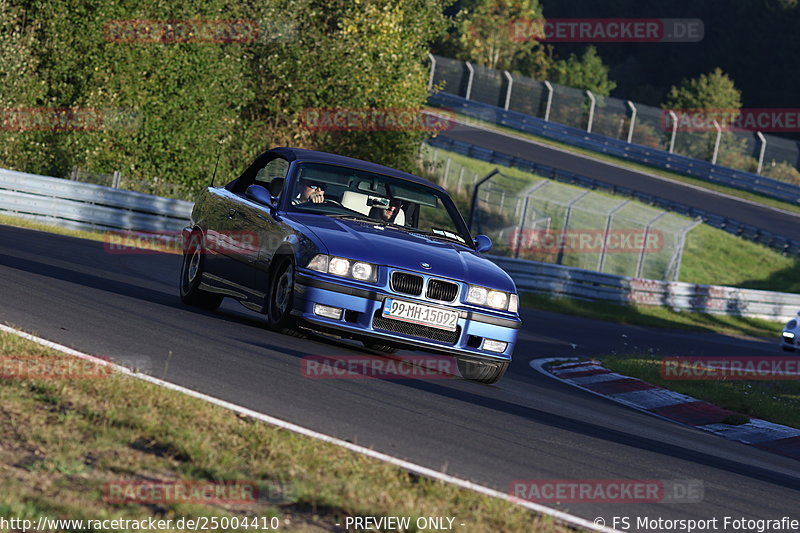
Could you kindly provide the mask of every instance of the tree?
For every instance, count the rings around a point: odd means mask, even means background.
[[[279,145],[325,149],[413,171],[414,155],[426,131],[309,131],[299,119],[307,108],[337,108],[418,111],[427,99],[428,68],[423,64],[431,40],[445,28],[442,0],[188,0],[184,2],[133,3],[121,0],[0,0],[0,73],[2,105],[10,107],[73,108],[96,110],[103,116],[103,128],[86,131],[22,132],[9,144],[10,135],[0,131],[0,155],[6,167],[64,177],[75,167],[94,174],[120,170],[126,177],[153,185],[148,192],[167,192],[175,183],[185,190],[207,184],[217,158],[220,139],[227,139],[216,182],[232,178],[261,151]],[[248,39],[182,39],[173,37],[205,20],[221,24],[243,21],[258,28]],[[124,28],[154,20],[157,31],[129,41],[126,31],[110,32],[108,26]]]
[[[697,79],[683,80],[680,86],[673,86],[668,93],[666,102],[664,106],[667,109],[712,109],[739,110],[741,106],[741,93],[735,86],[733,80],[718,67],[712,73],[700,75]]]
[[[558,60],[553,67],[550,80],[566,86],[592,91],[595,95],[608,96],[616,87],[616,83],[608,78],[609,68],[603,62],[594,46],[589,46],[579,59],[574,53],[566,60]]]
[[[475,62],[488,68],[506,70],[511,69],[520,64],[528,64],[533,57],[541,58],[541,47],[538,42],[542,35],[543,13],[538,0],[481,0],[471,8],[462,9],[456,17],[462,59]]]
[[[680,86],[673,86],[668,93],[666,101],[663,105],[664,109],[676,112],[679,123],[679,131],[685,132],[677,137],[676,150],[689,156],[707,159],[711,159],[717,139],[715,121],[724,130],[736,118],[741,107],[741,92],[736,88],[732,79],[718,67],[713,71],[690,80],[683,80]],[[746,157],[747,147],[745,140],[737,138],[732,132],[726,131],[720,139],[718,163],[753,170],[754,163]]]

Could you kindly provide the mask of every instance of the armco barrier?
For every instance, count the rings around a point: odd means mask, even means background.
[[[502,108],[441,92],[430,95],[428,101],[431,105],[448,109],[480,120],[565,143],[576,147],[607,154],[650,166],[694,177],[699,179],[795,204],[800,203],[800,186],[787,183],[748,172],[737,170],[665,151],[608,137],[576,128],[555,123],[513,111],[507,111]]]
[[[158,231],[170,231],[179,230],[187,225],[193,203],[179,200],[62,179],[0,169],[0,213],[14,215],[47,222],[55,222],[62,226],[77,229],[92,229]]]
[[[632,189],[603,182],[595,179],[565,171],[522,158],[505,154],[442,136],[438,136],[426,141],[432,146],[503,166],[513,167],[559,181],[591,189],[605,190],[613,194],[624,195],[655,206],[687,216],[702,219],[704,223],[741,237],[764,245],[786,254],[800,256],[800,241],[772,233],[742,222],[683,204],[640,192]]]
[[[800,294],[776,292],[706,285],[632,278],[546,263],[496,256],[488,256],[492,261],[509,273],[520,292],[530,292],[584,300],[628,304],[652,305],[687,311],[767,319],[776,321],[793,319],[800,310]]]
[[[764,318],[775,320],[792,318],[800,308],[800,295],[783,293],[632,278],[545,263],[495,256],[488,257],[511,275],[520,290],[579,299],[664,306],[691,311]],[[178,230],[185,226],[191,213],[192,204],[188,202],[66,180],[0,169],[0,213],[8,213],[57,223],[61,226],[101,229],[122,229],[146,231],[163,231]]]

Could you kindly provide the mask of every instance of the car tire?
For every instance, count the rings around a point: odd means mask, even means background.
[[[296,320],[290,315],[293,307],[295,270],[294,262],[290,256],[283,256],[278,259],[270,282],[266,305],[267,315],[267,324],[270,329],[297,337],[304,337],[304,335],[296,329]]]
[[[383,353],[392,354],[398,351],[398,349],[392,346],[382,344],[371,341],[362,341],[364,346],[368,349],[381,352]]]
[[[509,362],[487,363],[480,363],[473,361],[457,358],[457,364],[459,371],[464,379],[478,383],[489,384],[494,384],[504,375],[509,365]]]
[[[182,303],[210,310],[215,310],[221,305],[224,295],[203,291],[199,287],[204,269],[205,257],[205,252],[202,242],[202,236],[198,233],[193,233],[188,244],[184,250],[181,269],[179,290]]]

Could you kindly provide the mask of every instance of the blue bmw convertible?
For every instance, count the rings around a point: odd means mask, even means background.
[[[461,376],[481,383],[495,383],[508,368],[520,325],[516,287],[508,274],[480,254],[492,247],[489,238],[480,234],[473,239],[451,198],[442,188],[422,178],[374,163],[316,151],[277,147],[259,156],[239,177],[223,187],[207,187],[195,202],[190,225],[184,229],[184,253],[180,281],[180,296],[185,303],[211,309],[217,308],[225,296],[234,298],[248,308],[263,313],[270,328],[290,334],[310,330],[359,340],[368,348],[388,353],[401,349],[421,350],[455,356]]]

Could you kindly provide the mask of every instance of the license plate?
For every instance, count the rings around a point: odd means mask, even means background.
[[[458,312],[446,309],[401,300],[389,299],[385,299],[382,317],[433,327],[449,331],[455,331],[457,326]]]

